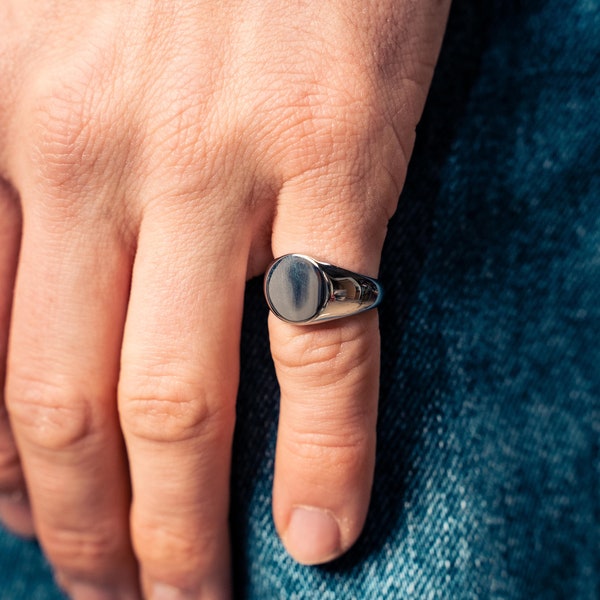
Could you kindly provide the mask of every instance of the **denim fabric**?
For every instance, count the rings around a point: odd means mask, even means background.
[[[249,283],[242,346],[242,372],[232,480],[232,537],[237,598],[254,600],[443,598],[456,599],[600,599],[600,22],[600,0],[455,1],[448,32],[398,211],[391,225],[380,274],[387,291],[381,314],[383,353],[378,455],[372,503],[365,530],[356,546],[345,557],[326,567],[299,567],[286,555],[275,533],[270,508],[278,394],[266,337],[266,311],[259,280]],[[58,596],[36,547],[0,533],[0,599],[54,599]]]

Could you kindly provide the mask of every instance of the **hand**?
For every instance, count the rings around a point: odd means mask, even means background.
[[[54,2],[0,1],[0,176],[0,365],[7,364],[5,401],[8,413],[0,415],[0,513],[8,526],[23,533],[34,531],[73,598],[136,598],[139,566],[145,596],[158,599],[225,598],[229,595],[228,484],[245,279],[262,273],[272,257],[296,251],[375,277],[388,220],[394,211],[442,37],[449,1],[377,0],[369,3],[309,1],[295,4],[277,1]],[[281,408],[273,499],[274,522],[289,552],[302,563],[319,563],[338,557],[356,541],[367,513],[374,461],[379,353],[377,314],[372,311],[346,320],[301,328],[270,318],[271,347],[281,388]]]

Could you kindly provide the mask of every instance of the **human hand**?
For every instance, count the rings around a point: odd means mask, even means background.
[[[228,503],[229,469],[238,376],[239,338],[245,280],[262,272],[273,256],[299,251],[373,277],[377,273],[387,222],[395,208],[444,29],[449,1],[378,0],[363,6],[351,1],[287,3],[270,0],[238,2],[52,2],[2,0],[0,7],[0,176],[0,365],[6,365],[6,413],[0,414],[0,514],[7,525],[23,533],[34,531],[73,598],[137,598],[139,565],[144,594],[150,598],[225,598],[229,595]],[[377,314],[370,312],[340,321],[298,328],[270,317],[271,348],[282,392],[273,499],[274,522],[289,552],[302,563],[329,561],[348,549],[359,535],[367,512],[374,461],[379,353]],[[25,492],[25,480],[32,510],[13,500]]]

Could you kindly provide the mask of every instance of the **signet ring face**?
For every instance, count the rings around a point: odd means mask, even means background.
[[[270,310],[279,318],[287,322],[301,325],[347,317],[375,308],[380,304],[383,294],[381,286],[377,280],[327,263],[321,262],[303,254],[289,254],[278,258],[270,265],[265,274],[264,285],[265,296]]]

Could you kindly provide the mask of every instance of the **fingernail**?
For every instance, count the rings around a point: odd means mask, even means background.
[[[178,588],[173,587],[169,585],[160,583],[155,583],[152,587],[152,600],[192,600],[192,596]]]
[[[312,507],[298,506],[293,511],[283,540],[286,547],[295,560],[302,564],[311,565],[323,563],[336,558],[341,552],[340,528],[333,514],[329,511]]]

